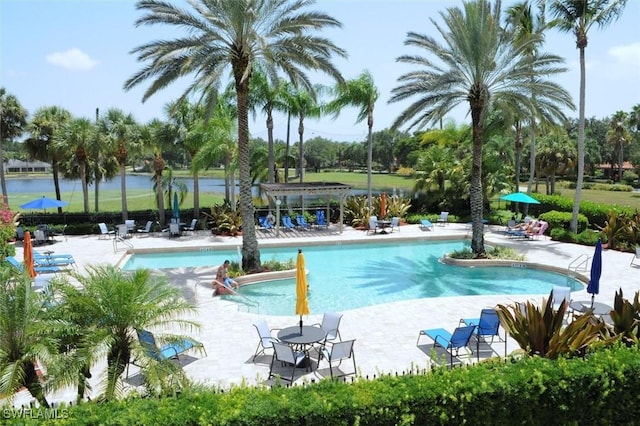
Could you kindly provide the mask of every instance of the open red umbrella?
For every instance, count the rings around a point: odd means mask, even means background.
[[[31,241],[31,236],[29,231],[25,231],[24,234],[23,247],[24,253],[23,253],[25,268],[29,274],[33,279],[37,275],[34,268],[33,251]]]

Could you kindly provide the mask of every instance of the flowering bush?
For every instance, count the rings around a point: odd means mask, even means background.
[[[5,201],[0,209],[0,259],[4,260],[7,256],[11,256],[15,255],[15,246],[11,243],[15,236],[20,213],[11,212]]]

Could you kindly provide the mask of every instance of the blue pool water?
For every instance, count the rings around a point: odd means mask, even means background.
[[[338,311],[397,301],[433,297],[505,294],[539,294],[548,295],[554,285],[570,286],[575,290],[582,289],[582,284],[561,274],[527,268],[505,267],[487,267],[471,268],[446,265],[439,262],[443,254],[463,248],[464,241],[445,241],[431,242],[421,241],[383,244],[347,244],[300,246],[305,256],[309,287],[309,305],[312,312]],[[295,304],[295,278],[243,286],[240,291],[244,297],[228,297],[240,303],[251,304],[250,311],[271,315],[293,315]],[[125,264],[124,269],[217,266],[227,259],[238,261],[238,251],[223,251],[213,250],[156,254],[136,254]],[[274,259],[285,261],[296,257],[298,248],[261,248],[261,261]]]

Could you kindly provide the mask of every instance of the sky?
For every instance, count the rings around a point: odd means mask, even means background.
[[[132,0],[0,0],[0,85],[17,98],[30,114],[45,106],[59,105],[78,117],[95,118],[96,108],[103,112],[114,106],[132,114],[142,124],[154,118],[166,119],[165,105],[179,96],[192,79],[185,77],[142,103],[142,96],[149,83],[144,83],[125,93],[123,83],[144,66],[130,52],[133,48],[154,40],[174,38],[183,35],[163,25],[136,28],[134,22],[142,16]],[[400,75],[415,69],[395,62],[397,57],[404,54],[425,53],[404,46],[407,32],[412,31],[433,36],[440,40],[431,19],[441,23],[440,11],[463,4],[460,0],[320,0],[311,8],[327,13],[342,22],[343,28],[327,30],[323,35],[348,52],[348,59],[337,58],[333,61],[346,79],[357,78],[365,69],[371,73],[380,95],[374,109],[374,132],[388,128],[409,102],[387,103]],[[640,103],[640,0],[629,0],[620,20],[603,29],[595,27],[590,30],[586,54],[587,76],[586,117],[606,118],[619,110],[630,111],[632,106]],[[305,140],[318,136],[337,141],[364,141],[367,133],[366,121],[356,123],[357,109],[348,107],[335,120],[329,117],[305,120]],[[549,30],[545,51],[564,57],[569,71],[554,79],[572,95],[577,106],[579,89],[579,54],[573,35]],[[259,116],[250,125],[251,136],[267,139],[265,118]],[[276,114],[274,121],[275,138],[284,139],[286,134],[286,116]],[[454,110],[447,118],[459,123],[469,123],[466,105]],[[326,76],[318,76],[317,83],[332,84]],[[577,117],[577,111],[567,111],[568,117]],[[515,2],[503,0],[504,8]]]

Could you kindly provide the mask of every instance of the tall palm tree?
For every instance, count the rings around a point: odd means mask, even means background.
[[[250,104],[255,116],[255,110],[259,107],[266,115],[267,136],[268,148],[268,183],[275,183],[275,159],[273,129],[273,111],[281,111],[285,109],[282,98],[282,90],[283,86],[280,81],[274,85],[270,82],[265,74],[261,72],[253,72],[251,83],[251,93]]]
[[[25,146],[30,156],[35,159],[51,163],[55,194],[57,200],[61,200],[61,194],[59,181],[60,167],[60,162],[67,158],[67,154],[59,145],[55,144],[55,140],[60,137],[63,125],[70,121],[72,117],[69,111],[57,106],[38,108],[26,127],[31,136],[25,140]],[[58,214],[62,213],[61,207],[58,207]]]
[[[59,150],[65,150],[70,153],[69,157],[67,170],[65,174],[72,176],[76,174],[73,170],[77,165],[77,174],[81,183],[83,198],[83,205],[84,213],[89,213],[88,173],[87,166],[89,159],[89,155],[88,150],[91,142],[95,137],[95,127],[89,119],[85,118],[75,118],[66,124],[62,132],[62,137],[55,142]]]
[[[120,168],[111,148],[113,144],[111,135],[112,125],[108,120],[100,119],[99,110],[100,109],[96,108],[96,120],[95,124],[96,128],[95,137],[90,141],[89,152],[92,160],[91,165],[92,175],[94,187],[94,208],[97,213],[99,210],[99,205],[100,183],[104,180],[112,181],[120,172]]]
[[[297,85],[310,89],[312,85],[304,70],[322,71],[340,82],[342,77],[331,61],[332,54],[346,57],[346,53],[320,34],[326,29],[341,26],[340,22],[325,13],[305,10],[314,2],[307,0],[218,0],[194,0],[190,3],[192,10],[181,4],[177,6],[158,0],[140,0],[136,7],[147,14],[136,21],[136,25],[166,24],[187,31],[186,36],[172,40],[158,40],[141,45],[132,51],[146,66],[125,82],[124,88],[128,90],[149,79],[154,80],[143,96],[143,101],[181,77],[191,75],[196,76],[184,95],[218,84],[227,69],[231,69],[236,92],[237,110],[240,194],[240,204],[243,226],[242,266],[245,271],[260,269],[261,265],[254,223],[254,207],[251,193],[250,176],[249,128],[248,123],[250,83],[253,72],[258,67],[274,80],[280,71]]]
[[[156,194],[156,203],[158,207],[158,215],[160,226],[165,226],[165,214],[163,173],[165,169],[165,161],[163,157],[164,147],[168,145],[173,144],[178,140],[178,128],[170,123],[164,122],[158,119],[154,119],[140,128],[140,142],[153,154],[152,168],[154,173],[153,180],[153,184]]]
[[[287,110],[294,116],[298,117],[298,177],[301,184],[304,180],[304,152],[303,148],[304,134],[304,122],[305,118],[317,118],[321,116],[321,108],[316,99],[316,90],[309,90],[298,88],[286,94],[286,100]]]
[[[371,210],[372,190],[372,168],[373,146],[373,115],[375,103],[378,99],[379,93],[375,84],[372,76],[368,70],[364,70],[356,79],[348,80],[344,83],[338,83],[334,89],[335,98],[326,107],[326,111],[333,113],[336,118],[341,109],[347,106],[353,106],[358,108],[358,115],[356,121],[358,123],[366,119],[368,128],[367,173],[367,183],[368,205],[369,210]]]
[[[450,8],[441,13],[444,25],[432,21],[444,41],[443,45],[431,37],[411,32],[407,36],[406,45],[422,48],[435,57],[437,61],[418,55],[406,55],[396,59],[400,62],[418,66],[422,69],[405,74],[398,79],[401,85],[393,89],[390,103],[418,97],[393,123],[393,128],[409,123],[410,128],[437,122],[454,107],[468,101],[472,124],[472,159],[470,189],[470,205],[472,221],[472,234],[471,249],[478,256],[484,256],[483,215],[482,161],[484,122],[492,102],[498,102],[502,99],[517,104],[530,106],[530,92],[538,92],[537,102],[557,103],[561,98],[559,86],[545,79],[547,69],[555,69],[555,64],[548,65],[544,54],[528,59],[525,54],[531,43],[538,41],[534,38],[520,44],[510,43],[510,37],[500,26],[499,1],[493,11],[488,1],[481,0],[473,2],[463,2],[463,8]],[[537,78],[530,79],[532,71]]]
[[[22,134],[26,125],[26,120],[27,112],[22,106],[14,95],[8,94],[4,88],[0,86],[0,188],[4,198],[4,202],[8,207],[8,196],[5,178],[4,165],[4,141],[8,139],[12,139]]]
[[[57,352],[57,342],[52,336],[52,332],[59,329],[56,321],[48,321],[45,314],[42,295],[34,292],[31,287],[31,277],[26,273],[18,275],[10,268],[0,267],[0,394],[11,397],[24,386],[42,407],[49,407],[44,391],[43,384],[38,371],[40,367],[49,365]]]
[[[128,114],[117,108],[110,108],[103,119],[103,126],[108,132],[110,143],[110,147],[119,165],[121,184],[121,202],[123,222],[128,219],[128,215],[126,183],[126,168],[131,152],[135,152],[139,145],[138,141],[139,135],[138,130],[138,126],[132,114]]]
[[[588,43],[588,33],[592,26],[605,27],[619,18],[626,4],[626,0],[550,0],[550,13],[555,19],[554,24],[560,31],[573,33],[576,38],[576,46],[579,50],[580,60],[579,118],[578,133],[578,149],[577,180],[571,221],[570,226],[573,233],[577,232],[578,216],[580,207],[581,193],[584,177],[585,135],[585,110],[586,76],[585,51]]]
[[[90,355],[88,366],[93,368],[98,360],[106,358],[107,372],[105,379],[103,400],[111,400],[118,395],[120,378],[133,357],[146,359],[147,355],[139,346],[135,337],[135,329],[152,329],[156,327],[190,330],[198,327],[197,323],[181,317],[185,315],[194,315],[196,308],[183,298],[178,288],[171,285],[162,277],[154,275],[148,270],[140,269],[130,274],[124,273],[112,265],[103,265],[90,268],[84,274],[76,273],[72,277],[83,285],[83,291],[78,291],[67,281],[60,289],[62,306],[57,310],[64,318],[82,326],[85,337],[79,343],[79,351]],[[69,381],[79,378],[78,371],[69,371]],[[186,336],[174,336],[177,340],[192,339]]]
[[[632,107],[630,114],[629,112],[629,120],[631,131],[636,132],[640,132],[640,104],[637,104]]]
[[[623,178],[624,144],[631,143],[631,137],[627,129],[628,121],[628,114],[623,111],[617,111],[611,118],[609,121],[609,129],[607,133],[607,142],[614,147],[615,150],[618,154],[618,179],[621,183]]]
[[[576,149],[572,144],[564,128],[558,126],[554,126],[549,128],[545,131],[545,135],[541,138],[538,151],[536,155],[538,157],[536,161],[539,172],[539,174],[545,176],[547,184],[547,194],[555,194],[555,181],[556,175],[567,173],[574,169],[577,157]],[[536,192],[538,191],[536,182]]]

